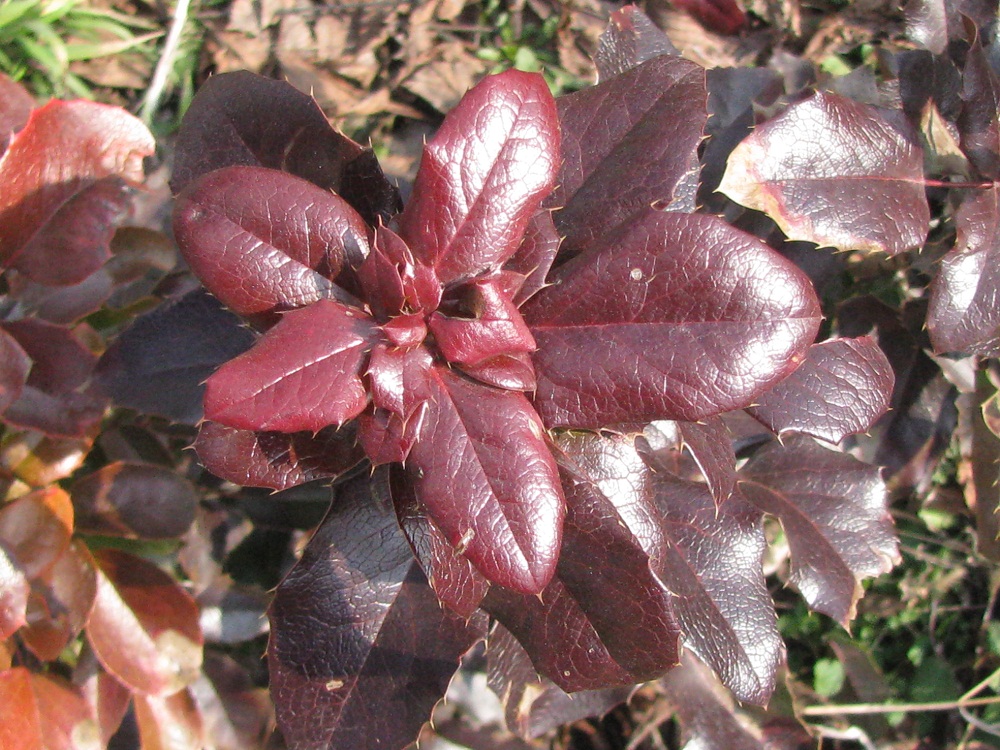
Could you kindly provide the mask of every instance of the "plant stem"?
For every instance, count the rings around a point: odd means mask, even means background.
[[[175,7],[169,32],[159,59],[151,82],[143,99],[140,111],[140,117],[149,126],[159,106],[159,104],[169,75],[171,71],[179,49],[182,33],[188,17],[191,0],[179,0]]]

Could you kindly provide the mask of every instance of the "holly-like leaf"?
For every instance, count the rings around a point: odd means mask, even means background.
[[[373,488],[367,474],[340,485],[331,511],[306,548],[301,559],[278,588],[270,610],[271,634],[268,652],[271,688],[280,728],[291,746],[340,750],[399,750],[414,740],[434,705],[443,695],[462,655],[485,634],[485,618],[476,615],[469,621],[441,607],[413,559],[386,494]]]
[[[399,210],[399,193],[386,179],[372,153],[333,129],[315,100],[284,81],[271,80],[245,71],[212,76],[199,90],[187,112],[178,135],[171,187],[176,194],[198,177],[214,170],[232,166],[259,166],[285,171],[308,180],[324,190],[333,190],[350,203],[370,225],[375,225],[380,217],[386,221]]]
[[[791,240],[804,240],[845,250],[857,249],[895,254],[921,245],[927,236],[930,216],[924,188],[923,154],[910,127],[899,117],[886,118],[874,107],[823,91],[788,108],[783,114],[757,127],[732,153],[719,190],[737,202],[768,214]]]
[[[544,428],[524,394],[479,385],[443,367],[436,367],[427,374],[431,395],[406,466],[418,499],[452,546],[457,547],[490,581],[525,593],[538,594],[552,577],[559,554],[564,505],[558,474],[546,441]]]
[[[523,239],[517,251],[504,265],[504,270],[522,274],[526,278],[512,298],[518,307],[545,286],[545,280],[558,252],[561,239],[555,227],[551,210],[538,210],[527,225]]]
[[[790,580],[802,594],[811,608],[829,615],[846,626],[854,616],[856,603],[862,594],[861,583],[863,578],[888,572],[899,558],[898,546],[886,505],[886,490],[877,468],[860,462],[848,455],[823,448],[809,438],[793,437],[783,445],[771,444],[755,454],[741,472],[741,488],[746,497],[765,512],[775,516],[781,521],[791,548],[792,568]]]
[[[197,424],[203,415],[204,381],[224,362],[245,352],[255,341],[253,333],[213,297],[199,289],[166,302],[133,322],[105,352],[98,364],[95,377],[100,386],[117,404],[189,424]]]
[[[558,183],[545,205],[560,209],[555,216],[556,226],[565,239],[562,253],[569,256],[580,252],[610,230],[646,214],[652,205],[666,206],[675,198],[675,190],[690,169],[707,118],[704,68],[677,56],[660,56],[596,86],[558,99],[559,117],[562,129],[564,162]]]
[[[399,219],[401,231],[419,261],[434,267],[442,284],[468,277],[499,266],[515,253],[530,219],[554,183],[560,160],[558,123],[554,101],[542,76],[512,70],[482,80],[449,114],[433,139],[426,146],[414,185],[413,196]]]
[[[205,418],[239,429],[289,432],[318,431],[330,425],[339,425],[360,413],[367,403],[367,395],[361,377],[363,358],[373,344],[377,328],[366,313],[331,300],[322,300],[306,307],[289,312],[248,351],[225,364],[208,379],[205,397]]]
[[[85,101],[63,102],[55,100],[33,112],[26,126],[15,136],[0,161],[0,181],[5,187],[0,199],[0,266],[14,265],[31,244],[33,253],[45,253],[45,257],[33,257],[24,270],[35,277],[40,283],[76,283],[87,277],[109,257],[108,243],[112,233],[106,220],[122,211],[122,205],[113,195],[122,181],[135,186],[143,181],[142,159],[153,154],[155,146],[152,135],[138,119],[118,108]],[[61,239],[53,247],[34,242],[41,234]],[[59,254],[68,249],[73,251],[70,262]]]
[[[678,51],[665,34],[636,5],[627,5],[612,13],[608,20],[608,25],[600,38],[594,61],[601,81],[623,73],[632,68],[648,60],[663,55],[679,55]]]
[[[988,190],[976,191],[966,197],[955,218],[957,234],[955,247],[942,260],[939,272],[932,284],[927,324],[935,351],[972,353],[987,357],[1000,355],[1000,306],[996,303],[1000,295],[1000,273],[996,264],[1000,254],[1000,186],[995,185]]]
[[[98,750],[102,746],[97,725],[92,717],[88,706],[78,689],[55,677],[32,673],[24,666],[0,672],[0,745],[6,750]]]
[[[200,630],[198,606],[188,593],[169,576],[153,564],[133,555],[113,550],[103,550],[94,554],[99,567],[97,593],[94,608],[86,627],[88,639],[102,665],[117,679],[136,691],[149,694],[168,695],[176,692],[192,682],[198,675],[202,659],[202,635]]]
[[[321,478],[334,478],[347,471],[363,459],[364,455],[357,443],[354,425],[346,425],[339,429],[332,426],[324,428],[314,435],[310,432],[287,433],[240,430],[206,420],[202,425],[194,447],[202,464],[215,475],[242,486],[263,487],[281,490]]]
[[[170,469],[141,463],[113,462],[73,483],[71,494],[76,515],[76,529],[87,533],[153,539],[173,538],[182,535],[193,522],[199,497],[193,486],[185,479]]]
[[[825,341],[810,348],[804,360],[792,374],[761,395],[747,411],[779,435],[795,432],[811,435],[831,443],[838,443],[848,435],[866,431],[886,412],[893,389],[894,377],[891,365],[873,338],[868,336],[854,339],[836,339]]]
[[[973,27],[972,43],[968,51],[962,77],[961,95],[963,106],[958,122],[962,150],[983,177],[993,180],[1000,179],[1000,84],[1000,78],[992,67],[982,46],[982,42]]]
[[[233,311],[244,316],[305,306],[320,299],[337,298],[349,304],[355,300],[332,282],[346,262],[357,268],[368,254],[368,230],[361,217],[343,199],[300,178],[276,170],[253,167],[232,167],[215,171],[193,182],[177,197],[174,214],[174,234],[183,255],[204,285]]]
[[[731,495],[736,485],[736,460],[731,433],[722,418],[706,418],[703,422],[677,422],[677,428],[682,440],[697,464],[718,506],[724,503]]]
[[[0,415],[11,404],[17,400],[21,393],[31,368],[31,360],[20,344],[7,332],[0,327]]]
[[[539,347],[533,356],[538,382],[535,404],[546,425],[599,429],[609,424],[668,419],[696,420],[750,404],[761,392],[789,373],[814,338],[821,317],[818,302],[806,275],[762,243],[714,217],[647,211],[641,219],[623,225],[593,250],[556,269],[557,284],[541,291],[521,309]]]

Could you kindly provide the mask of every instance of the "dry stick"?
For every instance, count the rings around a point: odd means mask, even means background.
[[[178,0],[173,16],[169,32],[155,70],[152,81],[144,96],[140,111],[140,117],[147,125],[151,124],[153,118],[158,108],[168,78],[179,50],[182,32],[187,21],[191,0]]]

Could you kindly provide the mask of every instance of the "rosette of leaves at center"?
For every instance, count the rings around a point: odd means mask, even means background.
[[[760,509],[739,491],[730,434],[718,414],[753,407],[773,430],[798,429],[794,409],[781,408],[816,387],[847,391],[811,434],[863,430],[884,408],[892,376],[869,338],[841,347],[839,368],[822,364],[832,351],[812,346],[822,314],[807,276],[765,244],[712,216],[694,213],[698,145],[707,119],[704,70],[674,55],[623,63],[619,54],[600,85],[554,101],[540,76],[512,71],[486,79],[467,94],[426,147],[409,203],[403,208],[369,152],[332,130],[311,100],[283,84],[240,73],[214,77],[193,102],[178,139],[175,227],[179,247],[208,290],[260,332],[254,347],[221,366],[208,380],[198,454],[211,471],[237,482],[282,488],[320,477],[338,478],[333,508],[273,601],[269,666],[281,730],[295,747],[401,747],[413,740],[469,646],[487,635],[490,614],[510,651],[511,634],[540,674],[566,692],[615,688],[657,678],[678,663],[682,641],[706,660],[740,699],[764,703],[784,654],[759,564],[764,546]],[[833,542],[840,588],[814,605],[845,621],[857,598],[856,579],[882,569],[895,550],[873,470],[842,492],[865,495],[872,554],[853,559]],[[670,450],[636,438],[654,420],[673,420],[708,484],[675,474]],[[755,494],[779,516],[789,504],[778,469],[757,482]],[[377,470],[347,471],[366,459]]]

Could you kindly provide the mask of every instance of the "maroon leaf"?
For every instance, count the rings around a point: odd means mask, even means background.
[[[533,358],[539,383],[534,402],[547,426],[600,428],[609,424],[667,419],[695,420],[751,404],[761,392],[789,373],[814,337],[821,317],[817,301],[807,276],[756,239],[713,217],[648,211],[641,220],[622,226],[594,249],[557,269],[558,284],[543,290],[521,309],[539,347]]]
[[[677,423],[681,438],[695,460],[718,506],[724,503],[731,495],[736,485],[736,459],[732,444],[733,440],[728,428],[721,418],[707,418],[702,423],[690,422],[681,422]]]
[[[722,35],[734,35],[746,25],[746,16],[735,0],[674,0],[674,5],[689,13],[708,29]]]
[[[545,286],[545,280],[558,252],[561,239],[555,227],[551,210],[538,210],[528,223],[521,244],[516,252],[504,265],[504,270],[522,274],[526,278],[512,299],[518,307]]]
[[[182,535],[192,523],[199,497],[193,486],[185,479],[170,469],[139,463],[113,462],[73,483],[71,494],[74,506],[77,529],[86,533],[153,539],[173,538]]]
[[[955,248],[942,259],[940,270],[932,285],[927,324],[935,351],[973,353],[988,357],[1000,355],[1000,310],[996,303],[1000,288],[1000,276],[996,262],[1000,254],[1000,186],[995,185],[990,189],[971,193],[965,199],[955,218],[957,233]]]
[[[636,5],[627,5],[613,13],[609,18],[607,27],[600,37],[598,49],[594,60],[601,81],[623,73],[632,68],[648,60],[663,55],[678,55],[679,53],[666,35]]]
[[[556,467],[546,442],[544,428],[524,394],[479,385],[443,367],[435,367],[427,376],[432,395],[407,465],[416,495],[450,544],[458,549],[492,582],[526,593],[538,594],[552,577],[559,554],[564,503]]]
[[[878,469],[862,463],[850,456],[823,448],[810,439],[795,437],[786,441],[784,446],[773,444],[758,452],[741,471],[742,492],[764,512],[774,515],[781,521],[790,544],[792,561],[791,583],[797,587],[812,608],[829,615],[846,626],[854,616],[856,603],[862,594],[861,579],[889,571],[900,557],[891,519],[886,508],[886,490]]]
[[[732,152],[720,191],[739,203],[769,214],[791,240],[804,240],[845,250],[858,249],[895,254],[921,245],[928,234],[930,213],[924,192],[923,155],[910,128],[898,116],[889,119],[874,107],[821,91],[760,126]]]
[[[31,111],[36,107],[35,101],[22,85],[13,81],[6,74],[0,74],[0,156],[5,151],[12,136],[27,124]]]
[[[399,219],[401,232],[419,260],[434,267],[443,283],[469,277],[499,266],[515,253],[530,219],[553,184],[559,164],[559,130],[554,101],[541,76],[512,70],[487,78],[471,90],[447,117],[433,139],[427,144],[415,182],[413,196]]]
[[[198,606],[188,593],[169,576],[153,564],[133,555],[113,550],[103,550],[95,554],[99,569],[96,602],[86,628],[88,639],[102,665],[117,679],[136,691],[149,694],[168,695],[191,683],[200,671],[202,656],[202,636],[198,622]]]
[[[105,352],[98,365],[96,377],[101,389],[120,405],[188,424],[197,424],[203,415],[204,380],[223,362],[246,351],[255,341],[253,333],[242,325],[237,317],[223,308],[215,298],[199,289],[164,303],[151,312],[136,319]]]
[[[664,206],[670,204],[683,177],[688,173],[706,121],[704,68],[679,57],[661,56],[588,89],[558,99],[560,123],[562,127],[564,162],[558,183],[545,205],[562,209],[554,216],[558,230],[564,237],[564,253],[577,254],[610,230],[631,219],[645,215],[651,205]]]
[[[205,400],[205,418],[239,429],[289,432],[318,431],[330,425],[339,425],[357,415],[366,406],[367,396],[361,378],[364,354],[371,348],[377,328],[365,313],[331,300],[322,300],[307,307],[284,314],[280,322],[266,333],[251,350],[226,363],[208,379]]]
[[[343,199],[300,178],[274,170],[251,167],[232,167],[212,172],[191,183],[177,198],[174,215],[174,233],[185,258],[206,287],[231,309],[244,316],[304,306],[323,298],[336,298],[348,303],[355,300],[332,282],[347,261],[358,267],[368,254],[368,229],[359,215]]]
[[[0,327],[0,415],[11,404],[17,400],[21,393],[31,368],[31,360],[18,341]]]
[[[206,420],[202,425],[194,446],[200,460],[212,474],[242,486],[264,487],[281,490],[321,478],[334,478],[342,474],[362,460],[363,454],[356,441],[356,432],[349,424],[341,428],[327,427],[314,434],[310,432],[287,433],[240,430]]]
[[[974,34],[963,71],[961,95],[963,106],[958,122],[962,150],[979,172],[988,179],[995,180],[1000,179],[1000,121],[997,116],[1000,111],[1000,78],[991,66],[978,35]]]
[[[395,750],[412,742],[445,690],[462,654],[485,634],[485,619],[478,615],[470,621],[441,608],[412,558],[387,497],[373,487],[367,475],[340,486],[331,512],[310,541],[301,559],[278,588],[270,610],[271,634],[268,653],[271,687],[280,728],[291,746],[354,750]]]
[[[873,338],[864,337],[855,339],[833,339],[812,346],[802,363],[792,374],[758,397],[756,404],[746,410],[780,436],[788,432],[808,434],[831,443],[839,443],[847,435],[866,431],[886,412],[893,389],[894,377],[891,365]]]
[[[489,686],[504,704],[506,725],[510,731],[526,739],[536,738],[562,725],[588,717],[601,716],[615,706],[626,701],[634,688],[629,686],[566,693],[550,680],[539,676],[525,651],[507,629],[496,622],[489,636],[487,654]]]
[[[398,191],[387,182],[371,151],[333,130],[315,100],[283,81],[274,81],[244,71],[211,77],[200,89],[187,112],[178,135],[171,187],[176,194],[198,177],[216,169],[232,166],[260,166],[285,171],[308,180],[325,190],[333,190],[346,200],[373,226],[380,217],[387,220],[399,210]]]
[[[469,619],[479,606],[490,586],[489,582],[474,568],[469,560],[455,550],[418,500],[405,476],[396,466],[392,468],[392,499],[399,524],[431,587],[441,603],[463,617]]]
[[[78,284],[55,287],[36,283],[23,276],[8,276],[11,298],[15,298],[26,314],[58,325],[71,325],[82,318],[98,310],[112,296],[113,280],[105,265]]]
[[[133,186],[143,181],[142,159],[154,152],[153,137],[141,122],[121,109],[84,101],[67,102],[54,101],[33,112],[27,124],[14,138],[0,161],[0,181],[5,186],[0,201],[0,265],[6,267],[14,263],[37,237],[73,235],[66,239],[76,251],[70,264],[53,254],[51,260],[31,259],[29,270],[44,268],[46,273],[34,280],[45,283],[49,272],[55,273],[59,283],[78,283],[99,267],[109,255],[108,244],[111,234],[106,224],[107,210],[118,212],[122,207],[111,195],[119,189],[113,182],[101,183],[106,178],[118,178]],[[84,194],[96,184],[104,185],[88,196]],[[65,246],[61,242],[53,251],[58,251]]]

